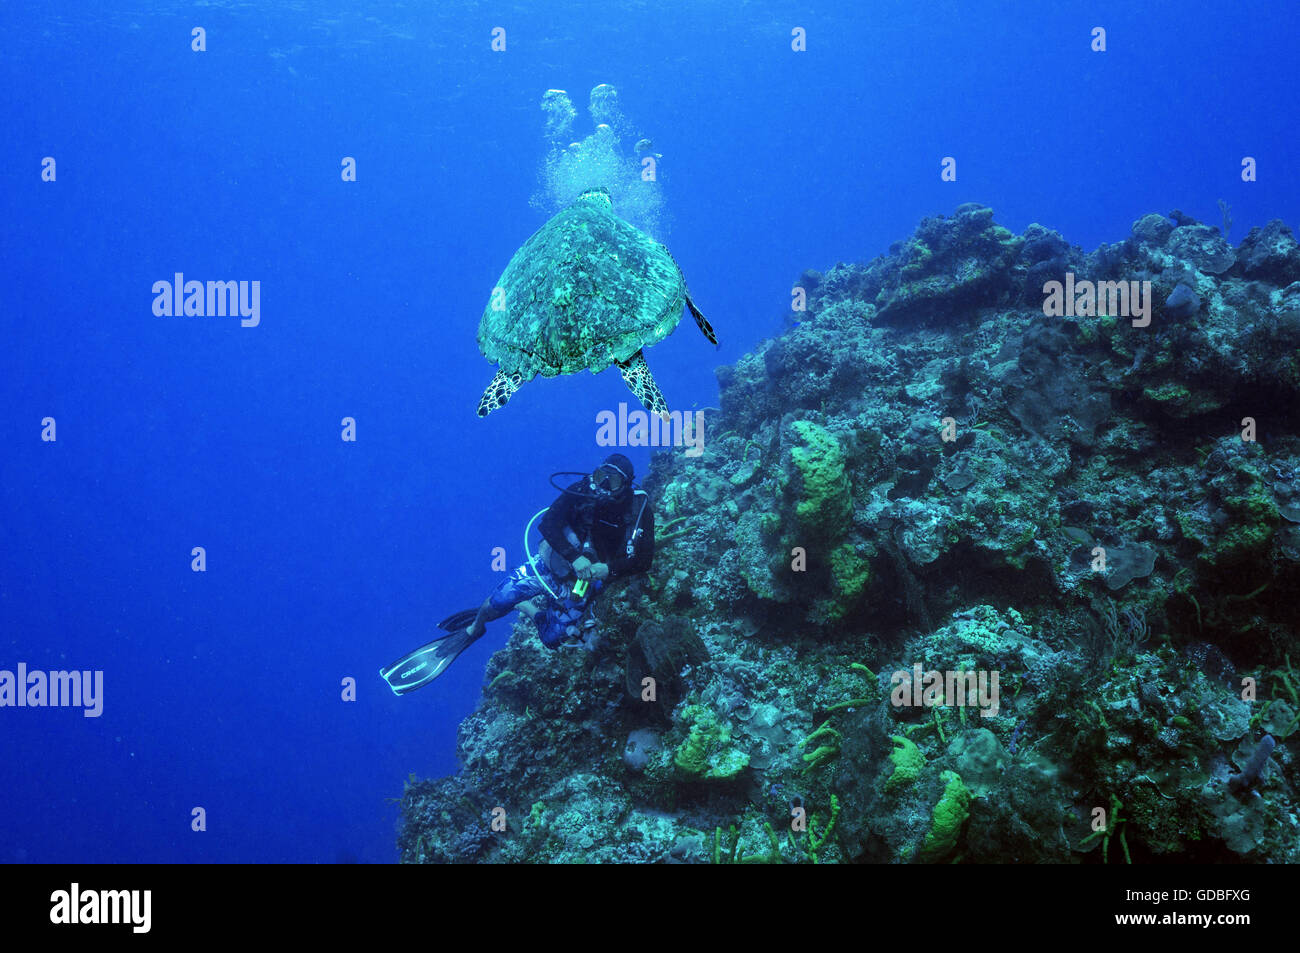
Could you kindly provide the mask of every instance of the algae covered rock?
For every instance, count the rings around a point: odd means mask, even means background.
[[[1237,252],[1244,273],[1249,279],[1264,281],[1283,287],[1295,281],[1300,281],[1300,247],[1288,226],[1275,218],[1263,227],[1254,227],[1242,241]]]
[[[993,210],[972,202],[958,207],[952,217],[937,216],[924,219],[910,239],[891,248],[893,255],[880,275],[881,288],[876,297],[877,321],[884,323],[901,322],[913,323],[953,321],[974,309],[995,304],[1011,296],[1013,288],[1006,275],[1021,250],[1022,240],[993,221]]]
[[[1193,264],[1198,269],[1206,274],[1219,275],[1231,268],[1236,261],[1236,256],[1231,246],[1211,227],[1198,223],[1175,228],[1168,239],[1168,247],[1173,254]]]
[[[687,735],[674,752],[673,763],[682,777],[688,780],[713,781],[729,781],[734,779],[749,766],[749,755],[734,746],[731,727],[710,708],[700,705],[690,705],[682,712],[681,721],[688,726]]]
[[[968,785],[973,797],[984,797],[1000,783],[1007,757],[996,735],[987,728],[977,728],[962,732],[955,737],[949,745],[948,754],[953,759],[957,771]]]

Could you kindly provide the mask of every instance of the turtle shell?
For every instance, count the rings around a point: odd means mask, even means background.
[[[549,377],[590,369],[594,374],[669,335],[680,320],[686,293],[684,277],[666,248],[617,216],[604,189],[586,193],[533,234],[511,258],[480,321],[477,337],[481,353],[507,373],[518,373],[526,380],[538,374]]]

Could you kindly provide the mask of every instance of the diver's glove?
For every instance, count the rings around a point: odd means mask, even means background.
[[[591,578],[591,570],[593,563],[584,555],[574,560],[571,565],[573,570],[579,579],[587,579]]]

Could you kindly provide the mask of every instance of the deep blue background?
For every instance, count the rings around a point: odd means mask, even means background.
[[[393,861],[395,805],[405,777],[452,773],[456,725],[476,702],[486,658],[508,634],[500,622],[434,687],[399,700],[377,678],[378,667],[426,640],[442,615],[478,602],[491,584],[490,548],[502,545],[517,562],[524,521],[550,500],[549,472],[594,465],[594,414],[629,398],[615,372],[535,382],[485,422],[473,410],[492,371],[475,347],[477,317],[510,254],[546,217],[529,206],[543,153],[541,91],[569,89],[585,129],[587,91],[612,82],[633,125],[654,139],[672,227],[667,239],[724,344],[715,354],[687,322],[648,357],[673,407],[717,404],[713,370],[778,330],[799,272],[880,254],[927,216],[980,200],[1015,232],[1036,220],[1086,248],[1124,238],[1138,216],[1177,207],[1217,226],[1217,198],[1232,203],[1235,240],[1272,217],[1298,222],[1295,5],[1269,2],[1173,3],[914,3],[684,3],[408,4],[316,2],[261,11],[108,1],[0,10],[0,331],[0,667],[104,669],[105,713],[0,708],[0,861]],[[190,278],[261,280],[262,326],[245,330],[232,318],[154,317],[150,285],[180,270]],[[1241,156],[1258,157],[1260,182],[1239,182]],[[939,182],[939,159],[958,157],[958,182]],[[340,182],[340,157],[358,158],[359,182]],[[1109,52],[1091,53],[1089,30],[1107,27]],[[57,418],[58,443],[38,440],[42,417]],[[790,52],[791,27],[808,30],[808,53]],[[358,419],[358,443],[338,439],[343,416]],[[192,26],[207,28],[207,53],[189,51]],[[39,161],[57,158],[58,183],[40,182]],[[207,547],[208,572],[191,573],[189,551]],[[207,808],[208,832],[189,831],[193,806]],[[359,701],[340,701],[342,677],[358,679]],[[507,28],[507,52],[489,51],[492,27]]]

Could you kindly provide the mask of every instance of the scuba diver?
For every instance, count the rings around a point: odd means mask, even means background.
[[[655,548],[654,512],[647,494],[633,485],[634,467],[625,455],[614,453],[595,470],[560,489],[560,496],[545,510],[538,513],[543,540],[536,555],[529,552],[525,530],[525,562],[496,587],[481,606],[453,614],[438,625],[445,633],[379,672],[396,694],[403,695],[434,680],[470,645],[485,633],[487,623],[518,609],[536,624],[542,643],[549,648],[583,642],[585,631],[595,623],[587,617],[597,593],[610,581],[649,571]],[[570,473],[552,474],[552,486],[556,477],[575,475]]]

